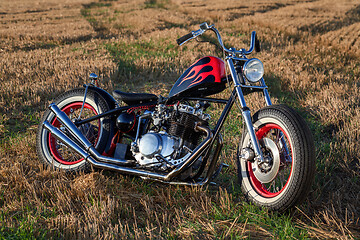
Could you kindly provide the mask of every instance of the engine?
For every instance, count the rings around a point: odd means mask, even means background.
[[[146,133],[140,136],[132,143],[131,150],[133,155],[137,161],[142,167],[163,170],[176,167],[184,162],[192,152],[197,145],[202,133],[194,131],[196,124],[207,125],[210,118],[208,114],[203,113],[204,104],[198,104],[194,107],[184,104],[179,104],[171,107],[168,107],[164,105],[158,105],[155,111],[147,114],[152,121],[152,128]]]

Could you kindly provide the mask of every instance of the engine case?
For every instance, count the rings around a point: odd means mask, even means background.
[[[177,165],[177,164],[181,163],[180,159],[174,159],[176,152],[179,148],[179,141],[177,138],[170,136],[164,132],[155,133],[155,132],[151,132],[144,135],[139,139],[138,144],[138,151],[133,155],[140,165],[151,165],[152,167],[162,165],[167,162],[173,165]]]
[[[186,160],[198,143],[201,136],[201,133],[195,130],[196,125],[209,125],[207,120],[211,118],[208,114],[204,114],[200,108],[194,108],[188,105],[180,104],[168,109],[165,105],[159,105],[155,111],[151,113],[152,122],[154,126],[151,131],[141,136],[134,142],[133,142],[131,150],[139,165],[150,168],[155,167],[161,170],[172,168],[182,163]],[[163,129],[166,131],[159,131],[159,129]]]

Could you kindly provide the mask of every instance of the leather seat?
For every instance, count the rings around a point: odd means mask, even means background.
[[[155,101],[159,99],[158,98],[156,95],[147,93],[131,93],[123,92],[118,90],[114,90],[113,93],[114,98],[122,101],[129,105],[142,103],[151,101]]]

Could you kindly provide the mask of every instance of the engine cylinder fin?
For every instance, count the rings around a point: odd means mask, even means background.
[[[204,125],[207,123],[196,116],[186,113],[182,113],[180,114],[174,114],[170,120],[170,126],[168,131],[170,135],[173,135],[185,140],[186,141],[191,143],[195,145],[198,143],[199,138],[201,134],[199,132],[195,132],[194,130],[196,123],[200,123],[200,125]]]

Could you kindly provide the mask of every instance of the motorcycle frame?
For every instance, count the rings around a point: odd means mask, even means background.
[[[252,121],[250,109],[247,107],[244,95],[249,93],[262,91],[266,105],[272,105],[268,89],[263,78],[259,80],[260,85],[251,85],[246,82],[241,71],[237,71],[234,65],[242,61],[248,61],[245,55],[250,53],[254,50],[255,32],[252,33],[251,40],[251,46],[248,52],[244,48],[239,51],[232,49],[226,49],[223,44],[219,32],[212,25],[206,29],[201,29],[193,33],[194,37],[198,36],[208,29],[215,32],[221,45],[225,52],[229,53],[225,60],[230,71],[230,76],[226,77],[232,79],[233,85],[233,89],[229,99],[186,97],[175,100],[186,101],[205,101],[226,104],[213,130],[203,126],[196,126],[198,131],[202,131],[206,133],[206,139],[195,148],[187,160],[181,165],[171,171],[167,174],[163,174],[134,168],[135,160],[129,160],[117,159],[100,155],[87,139],[81,133],[77,126],[111,115],[119,114],[133,108],[140,108],[158,105],[159,101],[152,101],[144,103],[120,107],[116,106],[112,109],[104,113],[85,119],[72,122],[55,104],[51,104],[50,108],[59,120],[68,130],[73,139],[71,139],[61,131],[46,121],[43,124],[44,127],[65,144],[81,155],[94,166],[96,167],[118,171],[122,173],[136,175],[148,179],[155,180],[170,184],[193,185],[203,185],[209,182],[212,178],[222,148],[223,142],[220,132],[229,113],[237,98],[247,131],[250,136],[251,143],[255,154],[255,160],[261,164],[264,160]],[[174,178],[191,167],[200,156],[204,157],[200,168],[191,181],[173,181]],[[199,177],[204,173],[208,159],[215,143],[216,147],[204,178]],[[98,87],[92,86],[92,90],[104,93],[105,91]],[[85,85],[84,102],[85,102],[88,89],[91,84]],[[219,170],[226,164],[221,164]],[[167,100],[173,101],[176,99],[168,99]],[[241,57],[237,57],[240,53]]]
[[[224,121],[227,117],[229,113],[234,102],[234,96],[236,95],[239,101],[241,110],[243,117],[245,123],[254,149],[256,161],[257,160],[262,163],[263,159],[262,152],[261,152],[258,140],[257,140],[252,122],[250,109],[247,107],[243,91],[243,89],[247,89],[247,94],[253,92],[262,91],[263,93],[265,102],[267,106],[272,105],[268,89],[263,78],[259,81],[261,86],[246,85],[245,81],[241,73],[237,72],[234,65],[234,62],[241,61],[246,61],[249,59],[243,58],[239,58],[231,56],[226,57],[226,61],[230,70],[231,78],[234,84],[234,88],[232,93],[228,100],[223,99],[207,98],[202,98],[184,97],[180,100],[204,101],[220,103],[226,104],[222,114],[218,120],[217,124],[214,130],[215,132],[215,139],[223,126]],[[78,121],[74,124],[79,125],[93,121],[109,115],[116,114],[126,111],[132,108],[139,108],[158,104],[157,100],[150,102],[139,104],[121,107],[116,108],[107,112],[100,114],[84,120]],[[85,94],[84,98],[86,98],[86,90]]]

